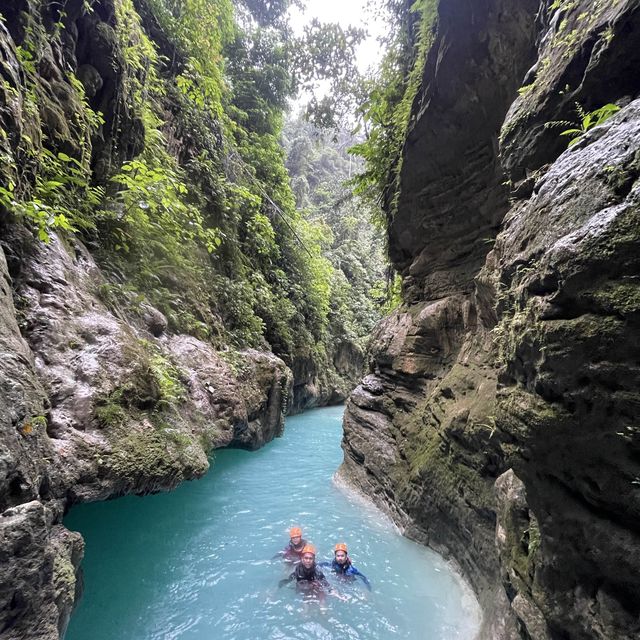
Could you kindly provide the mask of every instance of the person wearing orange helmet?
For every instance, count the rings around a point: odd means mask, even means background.
[[[302,536],[302,529],[299,527],[292,527],[289,532],[290,538],[289,544],[273,558],[281,557],[286,561],[292,563],[299,563],[303,548],[307,545],[307,541]]]
[[[301,553],[301,560],[294,571],[286,578],[280,580],[278,587],[280,588],[295,580],[297,589],[305,593],[318,594],[322,600],[324,592],[329,593],[342,599],[344,597],[334,591],[322,572],[316,564],[316,550],[314,546],[310,544],[306,544]]]
[[[371,586],[369,581],[352,563],[348,555],[348,549],[346,543],[337,543],[334,548],[334,559],[330,562],[325,562],[319,563],[319,566],[325,567],[330,567],[333,572],[344,579],[355,580],[356,576],[360,577],[369,591],[371,591]]]

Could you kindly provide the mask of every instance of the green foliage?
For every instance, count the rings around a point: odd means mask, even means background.
[[[55,106],[50,96],[38,80],[37,71],[43,57],[47,36],[42,26],[30,19],[25,24],[25,42],[15,49],[24,84],[14,87],[7,78],[2,80],[2,89],[5,99],[20,107],[20,114],[25,124],[16,147],[6,147],[2,157],[2,172],[3,182],[0,186],[0,206],[32,228],[41,242],[48,242],[52,230],[73,231],[93,228],[92,211],[104,198],[104,189],[90,183],[90,167],[93,135],[104,123],[103,115],[89,107],[82,85],[71,72],[66,77],[70,108],[65,121],[59,121],[56,140],[46,139],[41,113],[41,104],[55,114]],[[7,140],[9,134],[0,128],[0,139]],[[55,149],[66,144],[66,152]]]
[[[149,341],[141,340],[125,347],[125,353],[131,360],[131,370],[121,384],[107,394],[97,399],[94,415],[99,425],[104,428],[124,425],[128,415],[140,410],[147,411],[161,422],[160,415],[172,411],[183,402],[186,392],[180,371],[158,350]]]
[[[295,71],[294,76],[294,89],[304,91],[311,94],[311,99],[307,105],[305,117],[317,126],[324,128],[338,128],[342,121],[349,120],[356,106],[357,88],[360,75],[355,62],[355,50],[365,37],[364,30],[352,27],[344,29],[337,23],[322,23],[315,19],[305,27],[303,37],[294,40],[291,54]],[[324,81],[321,85],[329,84],[328,90],[323,94],[318,81]]]
[[[580,121],[575,122],[562,120],[563,121],[552,121],[545,124],[545,128],[561,128],[565,129],[558,135],[570,137],[569,146],[570,147],[577,143],[582,135],[593,128],[601,124],[620,111],[620,107],[614,104],[607,104],[588,113],[579,103],[575,103],[575,111]]]
[[[34,227],[40,240],[48,243],[51,230],[76,231],[78,227],[88,228],[94,225],[90,219],[83,216],[82,212],[101,203],[105,191],[100,187],[90,186],[87,181],[86,171],[79,161],[61,152],[55,154],[47,149],[41,149],[38,161],[41,170],[35,175],[35,183],[26,198],[18,195],[15,182],[10,180],[6,187],[0,187],[0,204],[13,212],[16,216]]]
[[[121,404],[117,402],[115,397],[110,396],[99,401],[94,410],[94,416],[100,428],[107,429],[111,427],[121,426],[125,423],[127,414]]]
[[[93,212],[104,199],[104,188],[91,182],[92,138],[104,123],[102,114],[92,109],[86,97],[82,83],[70,72],[65,75],[65,84],[58,89],[66,94],[66,114],[61,111],[48,85],[43,85],[38,76],[39,67],[50,63],[45,58],[49,45],[49,38],[59,39],[61,29],[55,25],[53,36],[47,34],[42,24],[27,12],[23,14],[25,41],[15,49],[22,84],[14,86],[11,81],[15,77],[10,74],[2,79],[0,91],[6,101],[10,103],[22,124],[17,145],[5,145],[2,160],[0,194],[0,206],[33,229],[39,240],[48,242],[52,231],[85,231],[94,227]],[[6,141],[10,135],[0,128],[0,140]]]
[[[136,11],[132,0],[119,0],[115,3],[116,17],[118,25],[116,32],[121,53],[124,59],[123,80],[131,104],[139,108],[147,102],[149,97],[163,95],[164,91],[158,72],[158,66],[161,61],[154,44],[143,30],[140,17]]]
[[[365,160],[365,169],[354,181],[356,192],[369,200],[375,207],[374,221],[383,229],[386,225],[386,217],[393,214],[397,192],[396,182],[401,166],[401,151],[405,138],[414,99],[418,90],[427,53],[432,43],[438,4],[438,0],[418,0],[412,4],[406,1],[389,2],[388,7],[395,23],[395,29],[379,71],[365,82],[366,98],[359,107],[366,140],[353,146],[352,152]]]
[[[207,256],[217,250],[223,242],[223,234],[219,228],[206,221],[198,205],[198,196],[187,187],[187,178],[168,151],[165,138],[157,127],[161,124],[145,102],[142,106],[146,122],[146,144],[143,153],[135,159],[124,163],[118,172],[111,178],[112,188],[105,206],[99,213],[97,224],[101,245],[99,253],[103,261],[112,271],[126,275],[127,279],[167,316],[172,329],[186,332],[206,338],[214,331],[217,324],[210,308],[207,290],[207,272],[210,268]]]
[[[238,4],[244,6],[253,20],[262,28],[274,25],[281,27],[286,26],[286,14],[291,6],[301,7],[305,4],[300,0],[241,0]],[[238,11],[242,8],[238,6]]]
[[[141,22],[131,0],[117,2],[118,36],[125,63],[123,77],[131,109],[140,114],[145,130],[144,150],[138,157],[124,162],[110,179],[106,200],[98,212],[96,222],[100,244],[98,252],[101,260],[117,277],[126,279],[131,287],[140,292],[139,297],[125,290],[119,297],[118,304],[134,311],[139,304],[146,300],[158,307],[167,317],[171,329],[190,333],[204,339],[217,337],[221,329],[212,307],[208,283],[211,266],[208,257],[221,246],[224,236],[218,225],[208,218],[203,208],[204,197],[189,175],[190,167],[182,168],[175,156],[170,153],[163,122],[164,106],[169,98],[194,109],[199,108],[181,94],[170,93],[173,89],[165,83],[161,75],[162,60],[154,45],[142,29]],[[209,166],[204,153],[193,161]]]
[[[252,218],[247,223],[247,234],[255,239],[254,244],[256,254],[262,258],[275,257],[278,253],[278,247],[276,241],[276,235],[272,225],[268,217],[260,212],[256,212]]]
[[[152,379],[158,390],[158,406],[161,408],[166,408],[179,403],[184,399],[184,386],[180,379],[180,374],[176,367],[163,356],[159,352],[151,355],[149,359],[148,372]]]
[[[36,72],[47,36],[39,26],[18,53],[29,87],[4,87],[4,95],[24,95],[24,122],[34,123],[16,156],[0,135],[0,151],[10,156],[7,184],[0,191],[0,203],[36,228],[43,240],[53,231],[83,234],[110,279],[97,293],[119,318],[141,315],[150,303],[166,315],[171,331],[186,332],[219,346],[271,348],[290,363],[299,355],[327,361],[333,336],[362,341],[380,314],[370,295],[384,275],[378,267],[383,257],[357,202],[349,198],[346,187],[336,187],[352,162],[343,151],[326,147],[294,176],[308,185],[308,203],[296,203],[280,140],[288,101],[302,85],[312,90],[318,78],[333,76],[343,85],[353,69],[352,51],[362,33],[314,22],[302,39],[294,39],[288,24],[289,1],[245,0],[234,8],[229,0],[149,0],[149,7],[166,35],[159,48],[146,33],[133,0],[116,0],[114,21],[120,58],[117,113],[109,113],[109,128],[87,100],[81,84],[71,73],[66,75],[76,110],[60,120],[65,136],[47,140],[38,115],[45,99]],[[145,347],[131,378],[98,403],[95,417],[101,425],[122,424],[129,409],[159,412],[180,402],[183,386],[170,364]],[[143,152],[121,162],[109,157],[97,183],[92,141],[99,137],[101,153],[123,142],[120,128],[133,122],[144,127]],[[300,136],[317,135],[308,129]]]
[[[234,22],[234,8],[230,0],[148,0],[155,15],[182,55],[176,82],[180,90],[201,108],[211,110],[216,117],[224,119],[230,114],[232,121],[252,130],[265,133],[274,131],[273,123],[287,106],[287,100],[295,95],[301,86],[313,93],[319,80],[330,81],[332,116],[351,93],[349,85],[355,72],[355,48],[364,36],[364,31],[353,28],[344,29],[337,24],[326,24],[314,21],[306,29],[303,37],[294,37],[288,23],[287,8],[301,3],[284,0],[273,2],[250,0],[236,3],[241,20]],[[310,106],[309,115],[313,118],[317,111]],[[228,111],[229,101],[236,111]]]
[[[560,10],[567,11],[572,8],[577,4],[576,0],[554,0],[550,7],[549,6],[550,11]]]
[[[229,29],[224,1],[174,3],[167,0],[151,0],[153,11],[184,58],[175,64],[179,72],[176,82],[184,98],[198,110],[210,109],[221,120],[226,134],[226,180],[214,186],[221,191],[220,208],[213,216],[220,224],[213,264],[218,273],[207,276],[208,266],[189,281],[207,281],[207,286],[193,285],[236,346],[264,346],[266,340],[277,353],[290,360],[296,352],[313,352],[317,341],[325,338],[329,320],[332,268],[325,256],[327,228],[306,220],[297,212],[278,139],[282,125],[282,112],[300,84],[310,87],[317,78],[348,73],[352,67],[353,48],[362,34],[354,30],[343,31],[337,25],[312,24],[303,39],[292,39],[285,12],[290,3],[245,2],[242,26]],[[135,166],[128,181],[121,171],[116,178],[122,186],[117,197],[124,207],[112,216],[111,225],[118,249],[133,253],[166,251],[171,243],[153,237],[148,218],[154,221],[154,228],[184,217],[184,212],[165,215],[161,211],[169,201],[175,201],[175,188],[166,193],[157,182],[167,185],[165,173],[170,164],[164,157],[156,168]],[[190,175],[209,191],[210,176],[220,170],[214,148],[190,164]],[[224,25],[216,31],[195,19],[206,5],[212,20]],[[191,201],[208,209],[207,198],[192,192]],[[133,50],[127,55],[140,70],[140,55]],[[138,262],[153,266],[154,255],[146,255]],[[149,178],[154,189],[155,202],[147,192]],[[171,260],[165,255],[164,262],[176,263],[175,251],[171,250]],[[181,221],[170,235],[176,236],[184,225]],[[129,250],[136,238],[142,241],[135,251]],[[217,56],[222,51],[227,59],[223,67]],[[205,219],[195,221],[195,228],[204,228]],[[161,156],[156,149],[148,160]],[[198,233],[193,240],[202,244]]]
[[[576,112],[580,119],[576,126],[563,131],[558,135],[570,137],[569,147],[576,144],[582,135],[591,129],[603,123],[619,111],[620,107],[614,104],[609,103],[591,112],[586,112],[580,105],[576,103]]]
[[[526,85],[524,85],[518,89],[518,93],[521,97],[529,93],[533,90],[535,86],[535,82]]]
[[[385,266],[381,234],[370,225],[370,205],[350,192],[348,181],[351,173],[356,171],[355,162],[346,152],[353,139],[342,132],[333,141],[309,124],[298,120],[289,122],[285,130],[285,145],[288,151],[287,166],[291,175],[292,184],[305,185],[297,191],[298,206],[302,207],[309,224],[314,226],[323,243],[322,251],[328,263],[321,264],[310,262],[316,270],[316,276],[323,284],[322,293],[328,296],[328,326],[325,334],[326,350],[330,351],[335,341],[348,341],[362,346],[381,315],[381,308],[385,300],[384,286]]]
[[[115,250],[129,252],[133,243],[137,243],[137,249],[141,252],[180,253],[180,248],[188,247],[197,239],[211,254],[222,242],[219,230],[205,227],[201,213],[187,199],[189,191],[169,157],[164,154],[151,158],[146,153],[137,159],[125,163],[112,179],[119,187],[116,199],[123,207],[115,212],[120,224],[112,235],[119,235],[120,243],[115,246]],[[170,242],[172,246],[156,244]]]
[[[383,315],[389,315],[402,304],[402,277],[398,274],[394,274],[394,277],[385,282],[380,281],[375,284],[370,293],[373,299],[380,302]]]
[[[176,79],[177,86],[199,106],[211,110],[218,118],[223,115],[222,101],[225,90],[223,75],[222,52],[225,45],[232,39],[234,31],[233,6],[230,0],[149,0],[149,3],[160,23],[185,58],[182,68]]]

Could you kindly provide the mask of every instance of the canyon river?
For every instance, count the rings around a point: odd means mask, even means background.
[[[411,639],[420,640],[472,640],[479,626],[479,609],[472,593],[439,555],[400,536],[393,524],[370,504],[332,481],[343,455],[340,446],[343,407],[331,407],[288,418],[284,435],[256,452],[225,450],[216,452],[211,471],[201,480],[184,484],[171,493],[121,499],[74,507],[65,520],[66,526],[85,535],[84,594],[70,624],[65,640],[274,640],[278,639],[369,640]],[[324,602],[304,601],[293,585],[278,588],[278,581],[292,570],[274,555],[287,544],[289,526],[301,525],[305,537],[318,548],[318,561],[331,560],[333,544],[346,541],[353,564],[371,580],[370,593],[360,579],[348,584],[323,570],[344,601],[329,595]]]

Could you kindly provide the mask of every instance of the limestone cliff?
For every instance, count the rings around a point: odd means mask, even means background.
[[[2,433],[0,444],[0,546],[2,557],[0,600],[0,638],[56,638],[66,627],[77,590],[75,574],[82,557],[82,538],[60,525],[64,511],[73,503],[171,489],[184,480],[200,477],[209,467],[208,456],[213,448],[228,446],[257,448],[281,433],[291,381],[290,370],[272,354],[254,351],[220,353],[192,336],[167,333],[164,317],[151,307],[144,308],[136,321],[107,308],[96,294],[106,282],[90,255],[80,243],[70,244],[54,236],[48,246],[35,249],[12,279],[8,273],[4,252],[0,250],[2,293],[0,332],[0,426]],[[12,297],[12,287],[21,305],[16,313]]]
[[[83,538],[61,525],[64,513],[74,503],[171,489],[184,480],[198,478],[208,470],[211,450],[222,446],[257,448],[281,433],[292,388],[291,370],[273,353],[251,349],[214,349],[211,343],[170,327],[167,317],[141,296],[130,293],[128,305],[111,294],[117,282],[99,266],[87,244],[71,233],[51,232],[44,242],[37,241],[6,204],[22,186],[20,180],[56,190],[61,184],[33,173],[37,152],[71,163],[83,143],[98,182],[110,163],[117,164],[141,152],[143,123],[131,108],[123,83],[123,60],[115,38],[114,3],[67,2],[57,24],[51,20],[56,7],[26,1],[3,4],[0,28],[0,145],[3,200],[0,209],[0,636],[3,640],[56,639],[63,635],[80,588],[76,574],[83,555]],[[87,144],[83,118],[89,100],[103,114],[100,132]],[[39,58],[24,44],[26,31],[38,33]],[[34,213],[44,201],[36,194]]]
[[[314,407],[340,404],[345,402],[361,375],[364,367],[364,356],[360,347],[352,341],[341,341],[333,346],[332,362],[330,367],[322,367],[312,358],[297,357],[292,363],[293,387],[289,408],[290,414],[295,414]]]
[[[638,336],[640,328],[640,74],[640,3],[635,1],[440,0],[433,45],[428,54],[403,153],[397,208],[389,224],[390,254],[404,278],[404,305],[378,327],[370,354],[369,373],[351,397],[345,417],[343,473],[392,513],[409,535],[452,557],[475,589],[485,610],[482,638],[571,639],[634,639],[640,632],[638,494],[640,435],[635,418],[640,401]],[[621,111],[588,132],[582,117],[611,102]],[[571,127],[585,129],[570,149],[560,131]]]

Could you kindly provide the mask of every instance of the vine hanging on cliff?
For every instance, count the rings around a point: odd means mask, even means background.
[[[375,220],[381,228],[385,229],[388,218],[393,216],[397,191],[396,181],[401,167],[401,151],[409,124],[412,106],[419,87],[426,56],[433,39],[438,4],[438,0],[389,0],[387,6],[393,28],[381,66],[376,75],[366,80],[365,87],[367,97],[359,109],[365,141],[353,147],[351,152],[365,159],[365,170],[354,179],[356,192],[374,204],[378,213]]]

